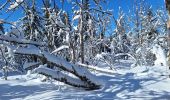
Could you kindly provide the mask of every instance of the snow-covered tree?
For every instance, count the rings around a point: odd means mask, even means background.
[[[140,65],[152,65],[154,64],[154,60],[156,59],[154,54],[151,52],[152,46],[158,43],[158,38],[163,36],[164,37],[166,29],[165,24],[166,23],[164,23],[166,19],[164,14],[162,13],[165,11],[161,10],[152,11],[152,6],[148,6],[148,5],[144,3],[144,0],[139,7],[139,5],[136,6],[135,15],[130,18],[133,26],[131,30],[129,35],[131,36],[131,42],[130,40],[132,47],[131,45],[130,54],[131,54],[137,59],[137,63]]]
[[[95,0],[91,2],[88,0],[83,0],[80,2],[75,2],[74,15],[73,21],[74,19],[75,23],[78,23],[75,25],[77,28],[77,32],[75,33],[79,33],[79,38],[80,44],[79,49],[80,47],[79,55],[81,59],[82,64],[90,58],[94,57],[100,51],[102,51],[103,44],[102,42],[104,38],[104,33],[105,35],[107,25],[108,25],[111,13],[108,11],[103,10],[100,4],[100,3],[104,1],[101,0],[97,1]],[[97,6],[96,7],[92,7],[91,4],[92,3]],[[96,49],[94,49],[94,47],[98,47],[99,51]],[[85,46],[86,48],[83,47]],[[99,37],[101,38],[98,38]]]
[[[56,80],[72,86],[79,87],[91,90],[100,88],[100,84],[95,80],[95,75],[91,74],[87,69],[82,67],[78,65],[73,64],[64,59],[65,55],[61,55],[64,54],[68,55],[67,54],[66,52],[61,51],[62,50],[66,48],[69,48],[69,42],[70,34],[72,33],[71,30],[68,15],[64,11],[60,10],[57,11],[55,8],[56,7],[52,8],[50,6],[46,6],[48,1],[48,0],[44,3],[45,10],[45,14],[50,16],[43,17],[45,16],[39,12],[36,8],[36,4],[35,0],[33,0],[29,6],[26,1],[25,3],[24,1],[23,6],[25,14],[23,18],[19,21],[14,23],[16,24],[10,23],[12,27],[11,31],[7,32],[5,33],[7,34],[1,34],[0,37],[2,47],[6,49],[2,50],[2,54],[6,54],[2,60],[7,62],[5,63],[9,63],[4,67],[3,68],[6,75],[7,73],[8,68],[15,69],[19,67],[20,66],[25,69],[28,70],[39,73]],[[59,42],[58,39],[63,39]],[[57,52],[63,52],[60,54]],[[22,26],[22,28],[19,27]],[[63,45],[66,44],[65,46]]]
[[[129,27],[131,27],[127,24],[129,23],[127,19],[127,16],[123,12],[120,7],[119,10],[118,18],[117,20],[114,18],[116,26],[116,28],[114,32],[115,32],[115,34],[112,40],[112,42],[110,47],[112,50],[112,54],[123,53],[128,53],[129,51],[130,45],[129,36],[128,38],[128,33],[130,29]],[[127,57],[125,56],[121,56],[125,59]]]

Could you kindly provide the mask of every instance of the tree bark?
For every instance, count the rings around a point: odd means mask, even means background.
[[[168,58],[168,65],[170,70],[170,0],[165,0],[166,9],[168,12],[168,16],[169,16],[167,24],[168,34],[167,38],[168,36],[168,43],[169,51],[167,52],[169,52],[167,56]],[[170,75],[169,76],[170,78]]]
[[[84,32],[83,23],[83,8],[81,6],[81,12],[80,10],[81,15],[80,20],[80,53],[81,63],[84,63],[84,41],[83,36]]]

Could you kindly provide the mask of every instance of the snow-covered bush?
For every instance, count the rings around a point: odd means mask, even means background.
[[[166,57],[167,59],[166,55],[167,55],[165,51],[161,46],[162,45],[155,44],[157,45],[154,45],[152,49],[152,53],[155,54],[156,58],[155,62],[154,60],[154,65],[163,66],[168,66],[167,61]]]
[[[115,55],[114,55],[107,53],[100,53],[102,54],[97,54],[94,58],[90,63],[90,64],[100,66],[101,67],[100,63],[101,65],[101,63],[104,64],[105,64],[106,68],[107,67],[109,66],[111,70],[115,69],[114,66],[114,65],[117,61],[119,59],[116,59]],[[103,66],[104,65],[102,65],[102,66]]]

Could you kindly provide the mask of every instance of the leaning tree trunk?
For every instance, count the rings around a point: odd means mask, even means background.
[[[168,33],[168,37],[167,35],[168,39],[167,38],[168,41],[168,45],[169,49],[168,53],[169,52],[167,56],[168,58],[168,65],[170,70],[170,0],[165,0],[166,10],[167,8],[168,14],[168,20],[167,25]],[[170,78],[170,75],[169,76]]]
[[[168,62],[169,70],[170,68],[170,21],[169,19],[167,24],[168,32],[168,37],[167,35],[168,39],[167,37],[168,45],[169,49],[167,57],[169,58],[167,58]]]
[[[48,76],[56,80],[72,86],[84,88],[90,90],[99,89],[100,87],[100,86],[96,79],[96,76],[90,73],[87,69],[77,65],[73,64],[62,59],[61,58],[40,49],[39,48],[39,47],[43,47],[46,44],[42,43],[38,43],[34,41],[30,41],[25,39],[20,39],[13,37],[6,36],[4,35],[0,35],[0,40],[5,41],[7,41],[2,44],[4,47],[7,46],[11,49],[14,54],[21,55],[26,55],[30,57],[34,56],[38,59],[36,65],[40,63],[40,65],[39,67],[35,69],[35,72]],[[47,68],[51,66],[56,67],[58,70]],[[24,46],[28,44],[29,45],[35,45],[32,47],[26,46]],[[71,73],[74,77],[72,76],[68,76],[70,75]],[[66,72],[70,74],[65,74]],[[12,43],[15,45],[9,45],[12,44]],[[8,44],[9,42],[10,44]],[[32,67],[32,64],[31,65]]]

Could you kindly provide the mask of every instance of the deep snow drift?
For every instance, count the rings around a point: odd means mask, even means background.
[[[170,97],[170,78],[168,78],[168,71],[166,67],[162,66],[156,66],[152,67],[148,66],[139,66],[132,68],[129,66],[131,61],[121,61],[121,63],[117,64],[116,65],[116,69],[115,73],[111,74],[103,74],[95,72],[92,73],[94,73],[99,77],[103,84],[103,86],[101,89],[92,91],[88,91],[78,88],[76,88],[69,86],[63,84],[52,80],[50,81],[43,82],[41,81],[43,77],[43,76],[36,74],[28,75],[30,74],[24,75],[14,75],[9,77],[7,81],[0,79],[0,99],[3,100],[7,100],[11,99],[16,100],[59,100],[59,99],[63,100],[70,99],[88,99],[86,100],[93,99],[98,99],[96,100],[103,99],[124,99],[137,100],[135,99],[142,100],[146,100],[150,99],[154,100],[159,99],[169,99]]]

